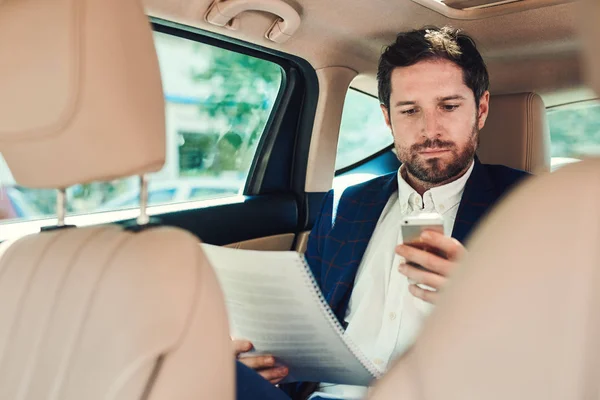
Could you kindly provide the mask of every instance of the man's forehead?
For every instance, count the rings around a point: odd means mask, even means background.
[[[391,76],[391,92],[393,98],[409,101],[414,101],[420,98],[435,99],[452,96],[459,95],[466,97],[471,91],[464,82],[464,77],[462,69],[454,63],[448,60],[425,60],[407,67],[399,67],[394,69]]]

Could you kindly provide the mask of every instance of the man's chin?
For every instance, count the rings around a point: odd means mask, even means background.
[[[422,181],[434,184],[441,183],[448,180],[453,179],[450,173],[448,164],[440,162],[442,160],[436,159],[426,162],[420,163],[417,168],[408,168],[410,173],[418,179]]]
[[[447,171],[449,167],[449,162],[442,155],[441,157],[437,157],[421,158],[417,164],[420,170],[424,171],[428,174],[439,174],[443,171]]]
[[[439,184],[448,181],[453,178],[445,174],[441,174],[432,172],[430,172],[426,174],[422,174],[420,178],[418,177],[420,181],[426,182],[432,184]]]

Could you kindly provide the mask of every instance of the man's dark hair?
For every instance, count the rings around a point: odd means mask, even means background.
[[[463,71],[464,83],[473,91],[477,107],[481,97],[489,87],[489,78],[486,66],[471,37],[457,29],[446,27],[428,27],[421,29],[398,34],[395,42],[385,49],[380,59],[377,75],[379,100],[386,108],[390,108],[391,80],[392,71],[398,67],[407,67],[426,59],[447,59],[458,65]]]

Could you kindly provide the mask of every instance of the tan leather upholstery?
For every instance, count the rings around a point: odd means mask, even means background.
[[[543,101],[539,95],[532,93],[517,94],[492,96],[490,100],[490,112],[486,123],[480,134],[480,145],[478,154],[482,162],[492,164],[500,164],[534,173],[550,171],[550,137],[545,108]]]
[[[600,94],[600,54],[598,51],[598,40],[600,37],[600,3],[596,0],[584,0],[579,2],[580,9],[579,13],[580,17],[577,21],[581,40],[584,46],[583,59],[586,61],[584,65],[584,73],[587,83],[595,90],[597,94]]]
[[[291,249],[294,238],[294,234],[292,233],[286,234],[276,235],[243,241],[229,244],[224,247],[250,250],[273,251],[288,251]]]
[[[331,189],[335,171],[335,161],[343,108],[348,88],[351,82],[358,72],[348,68],[338,66],[323,68],[316,71],[319,84],[319,97],[313,126],[305,184],[305,192],[325,192]]]
[[[366,0],[283,0],[299,11],[302,18],[301,26],[291,39],[281,45],[265,38],[265,32],[273,22],[274,15],[262,12],[250,12],[240,15],[236,30],[224,29],[206,22],[203,17],[214,0],[143,0],[147,11],[153,16],[183,23],[205,30],[211,31],[261,46],[268,47],[306,59],[315,69],[333,66],[345,66],[358,72],[362,82],[354,81],[352,87],[377,96],[376,70],[382,49],[394,41],[397,33],[428,25],[441,26],[447,24],[464,29],[475,38],[485,57],[490,75],[492,94],[528,92],[549,93],[567,88],[580,86],[583,80],[579,70],[579,42],[576,36],[576,0],[568,4],[556,5],[566,0],[530,0],[509,2],[500,6],[466,11],[453,10],[437,0],[418,0],[435,9],[427,8],[411,0],[370,1]],[[469,21],[461,20],[467,13]],[[506,14],[491,18],[495,14]],[[448,18],[443,16],[453,14]]]
[[[114,226],[88,228],[59,230],[29,237],[10,245],[4,243],[0,260],[0,399],[43,399],[82,400],[107,399],[138,400],[146,391],[149,399],[233,399],[233,358],[225,310],[217,281],[194,236],[177,229],[159,228],[133,234]]]
[[[163,400],[234,399],[234,360],[223,297],[215,276],[194,236],[175,228],[153,228],[134,233],[115,226],[70,228],[46,232],[1,245],[0,257],[0,400],[101,400]],[[8,0],[0,3],[0,88],[5,95],[0,104],[0,150],[19,184],[37,187],[58,187],[100,179],[108,179],[157,170],[165,158],[164,102],[149,22],[138,0]]]
[[[299,234],[297,240],[296,247],[296,251],[301,253],[305,253],[307,247],[310,231],[306,231]]]
[[[139,1],[107,0],[103,1],[87,0],[7,0],[0,3],[0,87],[5,95],[0,96],[0,144],[2,152],[16,181],[25,186],[50,188],[63,187],[96,180],[104,180],[158,170],[163,166],[165,155],[165,134],[164,105],[158,64],[148,20]]]
[[[439,300],[439,305],[428,320],[414,347],[378,384],[371,399],[440,400],[486,399],[573,400],[598,398],[600,369],[600,290],[600,249],[597,244],[600,237],[600,209],[596,206],[600,193],[600,161],[596,160],[572,165],[529,181],[513,193],[479,228],[469,246],[471,253]]]
[[[230,0],[225,2],[213,2],[204,18],[206,22],[219,26],[228,26],[229,29],[239,29],[240,22],[239,21],[241,14],[250,11],[261,11],[273,14],[277,17],[269,30],[265,33],[265,37],[276,43],[283,43],[290,39],[298,29],[301,23],[301,18],[298,12],[286,2],[269,0]]]

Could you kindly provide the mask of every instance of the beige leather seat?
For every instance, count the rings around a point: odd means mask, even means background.
[[[600,289],[600,209],[597,202],[600,197],[600,160],[590,160],[562,168],[557,172],[531,180],[510,195],[507,199],[481,226],[470,245],[471,252],[443,295],[438,306],[424,328],[416,344],[390,371],[371,393],[371,399],[437,400],[494,399],[563,400],[598,399],[600,395]],[[584,32],[588,48],[588,75],[597,74],[591,81],[596,91],[600,93],[600,60],[594,47],[600,37],[600,3],[595,0],[586,1],[592,10],[585,13],[588,30]]]
[[[600,388],[600,324],[600,247],[600,210],[597,203],[600,196],[600,161],[580,163],[532,180],[512,194],[483,224],[470,244],[471,253],[443,295],[411,351],[397,362],[375,389],[371,399],[436,400],[495,399],[562,400],[597,399]]]
[[[167,400],[234,399],[234,365],[223,298],[215,277],[194,236],[173,227],[126,230],[116,225],[86,228],[61,228],[0,245],[0,400],[162,399]],[[47,1],[21,0],[0,3],[0,91],[0,149],[18,183],[35,188],[65,188],[75,184],[158,171],[165,159],[164,101],[149,22],[138,0],[93,0]]]
[[[519,93],[521,94],[498,95],[490,97],[490,112],[485,125],[480,134],[480,145],[477,153],[483,163],[500,164],[533,173],[542,173],[550,170],[550,136],[545,106],[540,96],[534,93]]]

